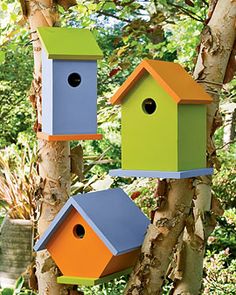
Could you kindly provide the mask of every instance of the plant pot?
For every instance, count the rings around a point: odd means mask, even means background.
[[[3,222],[0,229],[0,288],[9,287],[13,286],[17,278],[25,271],[27,267],[30,263],[32,258],[33,240],[33,222],[29,220],[14,219],[10,219],[6,217]]]

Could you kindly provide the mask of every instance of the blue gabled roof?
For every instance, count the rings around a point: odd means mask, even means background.
[[[116,188],[118,189],[112,189],[78,195],[70,198],[63,207],[45,232],[37,242],[34,247],[35,251],[37,251],[45,249],[48,242],[58,227],[65,219],[72,208],[75,208],[80,215],[81,215],[97,234],[114,255],[124,254],[141,246],[148,226],[150,221],[133,202],[122,189]]]

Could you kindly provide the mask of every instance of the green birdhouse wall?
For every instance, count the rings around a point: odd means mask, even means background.
[[[115,104],[121,103],[121,107],[122,163],[122,169],[127,170],[149,170],[172,171],[181,171],[185,170],[198,169],[206,167],[206,103],[212,100],[181,66],[173,63],[156,61],[152,61],[144,60],[121,87],[113,98],[111,102]],[[181,89],[182,92],[178,100],[177,94]],[[182,90],[181,87],[186,88]]]

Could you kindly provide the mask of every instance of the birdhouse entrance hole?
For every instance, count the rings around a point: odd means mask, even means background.
[[[147,98],[143,101],[142,106],[142,108],[145,113],[148,114],[153,114],[155,111],[157,107],[156,102],[151,98]]]
[[[76,87],[80,85],[81,83],[81,76],[77,73],[71,73],[68,77],[68,82],[71,87]]]
[[[83,238],[85,234],[85,230],[83,226],[80,224],[78,224],[74,226],[73,232],[75,237],[78,238],[82,239]]]

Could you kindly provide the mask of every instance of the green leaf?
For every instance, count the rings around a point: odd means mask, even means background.
[[[15,13],[11,13],[10,16],[10,18],[14,23],[17,19],[17,14]]]
[[[114,2],[110,1],[108,2],[106,2],[103,6],[103,10],[116,9],[116,6]]]
[[[0,51],[0,64],[4,63],[5,61],[5,52],[4,51]]]
[[[14,295],[15,295],[19,294],[23,286],[24,282],[24,279],[21,275],[16,282],[15,287]]]
[[[1,295],[13,295],[14,291],[12,288],[5,288],[1,291]]]
[[[6,3],[2,3],[1,6],[2,10],[5,11],[9,8],[8,7]]]

